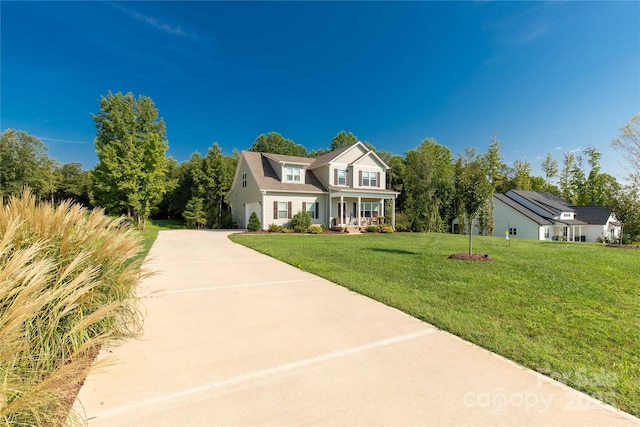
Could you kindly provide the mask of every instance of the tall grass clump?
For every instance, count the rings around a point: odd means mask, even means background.
[[[141,330],[142,317],[136,297],[136,285],[147,273],[142,270],[142,260],[137,256],[142,249],[135,231],[121,226],[122,219],[108,217],[99,209],[91,211],[72,202],[64,202],[55,207],[48,203],[37,203],[33,195],[26,189],[21,196],[10,197],[0,209],[0,421],[6,425],[60,425],[65,423],[77,391],[86,376],[100,347],[107,342],[135,335]]]

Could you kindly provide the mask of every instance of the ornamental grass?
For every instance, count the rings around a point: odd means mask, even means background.
[[[59,425],[79,422],[79,414],[68,414],[77,392],[87,374],[100,347],[106,343],[137,335],[141,330],[142,316],[136,296],[137,283],[149,274],[142,269],[142,260],[137,255],[142,251],[137,232],[123,226],[122,218],[110,218],[98,209],[90,211],[69,201],[53,206],[47,202],[39,203],[28,189],[21,196],[11,197],[0,208],[0,421],[6,425]]]

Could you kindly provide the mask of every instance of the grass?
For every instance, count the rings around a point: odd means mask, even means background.
[[[394,307],[535,370],[539,371],[634,415],[640,415],[640,250],[626,250],[588,243],[544,242],[514,239],[510,241],[489,237],[474,238],[474,252],[489,254],[494,263],[450,260],[447,255],[467,250],[468,237],[443,234],[396,233],[392,235],[368,234],[357,236],[327,235],[230,235],[233,240]]]
[[[76,393],[90,368],[99,348],[106,343],[136,335],[140,329],[142,317],[136,298],[136,288],[139,281],[148,274],[141,269],[142,260],[135,260],[142,249],[135,231],[121,227],[121,219],[107,217],[99,210],[89,211],[78,205],[66,202],[54,207],[47,203],[37,203],[34,196],[27,189],[20,197],[11,197],[0,209],[0,425],[37,425],[56,426],[66,422]],[[69,422],[78,421],[78,414],[70,414]]]

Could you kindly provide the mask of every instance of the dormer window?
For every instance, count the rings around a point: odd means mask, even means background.
[[[564,212],[561,214],[561,218],[564,219],[571,219],[573,218],[573,214],[568,212]]]
[[[301,178],[302,168],[300,167],[292,167],[290,166],[285,168],[285,180],[291,182],[301,182]]]

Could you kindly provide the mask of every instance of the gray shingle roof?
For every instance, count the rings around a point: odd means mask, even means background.
[[[510,198],[506,195],[501,193],[495,193],[494,197],[501,201],[533,221],[540,225],[551,225],[554,223],[552,221],[539,215],[527,208],[521,204]]]
[[[327,191],[311,171],[306,171],[304,184],[290,183],[285,183],[281,182],[266,156],[281,158],[285,162],[285,157],[289,159],[299,159],[290,161],[299,163],[301,159],[307,159],[301,157],[266,154],[247,151],[243,151],[242,154],[259,188],[265,190],[287,191],[296,192],[325,192]]]
[[[610,215],[608,211],[602,206],[571,206],[576,212],[576,218],[588,224],[593,224],[602,225],[607,224]]]

